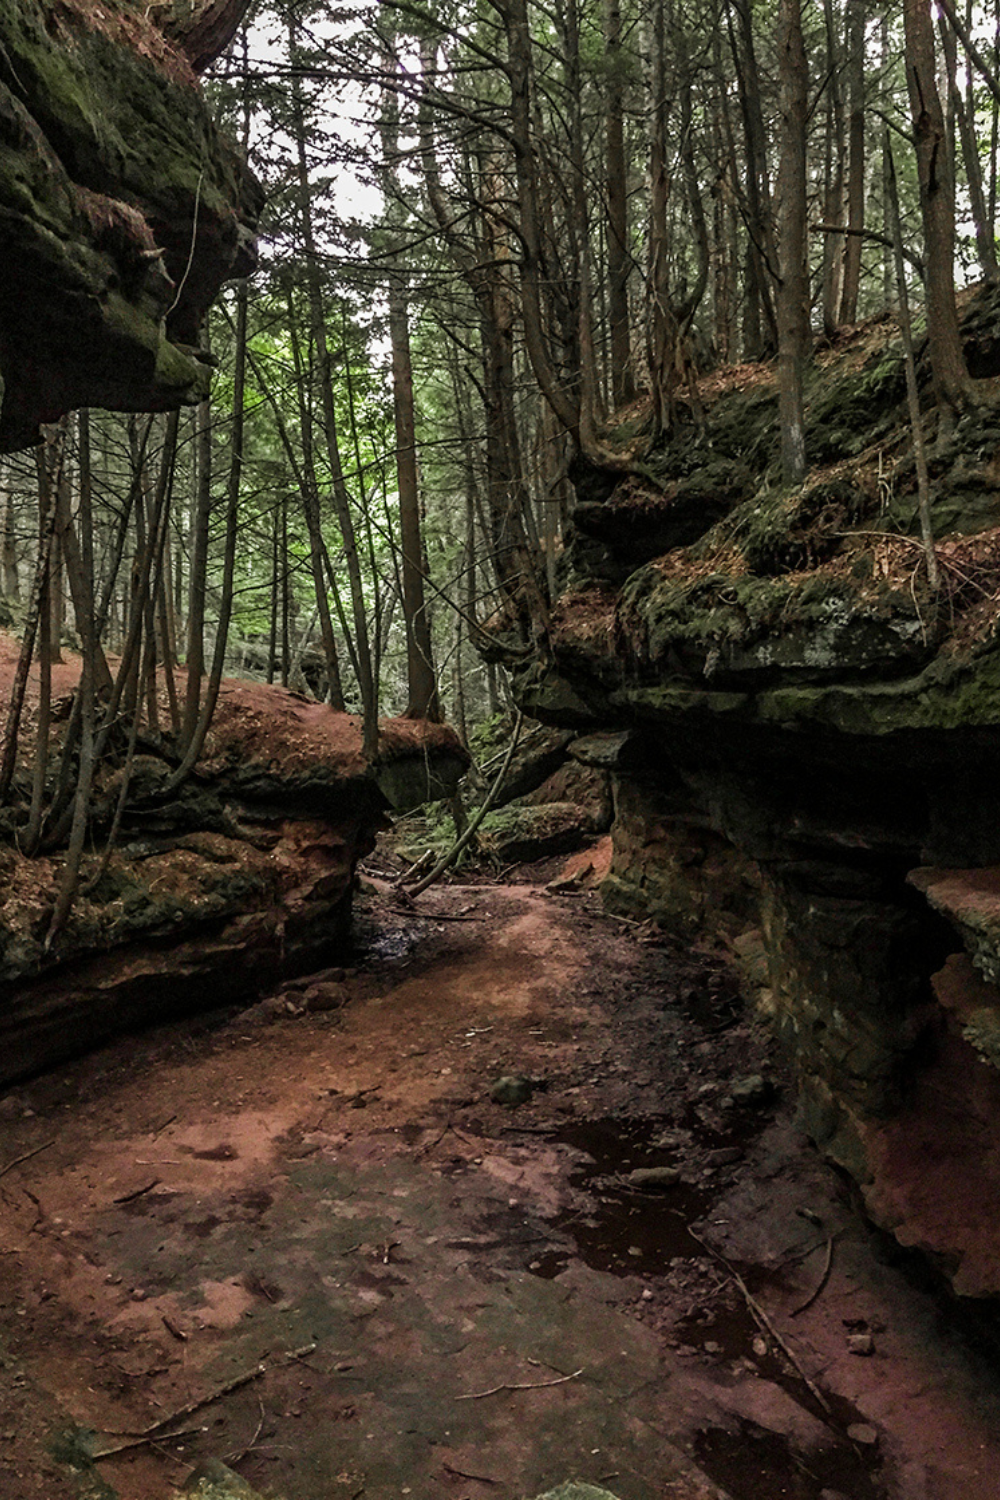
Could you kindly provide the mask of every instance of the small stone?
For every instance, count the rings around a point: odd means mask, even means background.
[[[706,1166],[715,1167],[720,1167],[734,1164],[743,1159],[743,1151],[737,1147],[722,1147],[709,1152],[705,1159]]]
[[[15,1094],[9,1094],[0,1099],[0,1120],[12,1120],[21,1117],[25,1108],[23,1100]]]
[[[722,1352],[722,1348],[720,1344],[713,1340],[709,1340],[704,1343],[703,1347],[705,1352],[711,1354],[715,1355]]]
[[[641,1300],[648,1302],[654,1300],[654,1293],[648,1288],[644,1288],[641,1294]]]
[[[866,1423],[855,1423],[847,1427],[847,1437],[860,1445],[871,1446],[877,1444],[879,1435],[877,1430],[873,1425]]]
[[[534,1093],[535,1085],[531,1079],[523,1075],[504,1075],[497,1079],[490,1090],[490,1096],[493,1102],[512,1108],[528,1102]]]
[[[636,1246],[630,1246],[628,1249],[628,1255],[633,1258],[641,1258],[644,1253],[640,1247]]]
[[[768,1347],[764,1338],[759,1334],[754,1336],[752,1343],[752,1348],[755,1355],[759,1358],[765,1358],[768,1352]]]
[[[628,1174],[625,1180],[629,1186],[639,1188],[660,1190],[672,1187],[680,1180],[680,1173],[675,1167],[662,1167],[640,1168],[635,1169]]]
[[[305,1009],[311,1013],[323,1013],[341,1009],[349,999],[346,989],[339,983],[312,984],[305,992],[303,997]]]
[[[851,1354],[863,1357],[868,1357],[874,1354],[875,1350],[874,1341],[870,1333],[857,1333],[848,1335],[847,1342],[847,1348]]]
[[[760,1074],[750,1074],[734,1080],[729,1089],[729,1096],[734,1103],[750,1107],[763,1105],[770,1101],[774,1092],[772,1084]]]

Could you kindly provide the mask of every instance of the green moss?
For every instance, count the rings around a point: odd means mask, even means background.
[[[811,464],[826,464],[859,453],[874,440],[880,419],[892,414],[905,396],[905,375],[902,349],[897,341],[874,354],[861,369],[832,377],[828,371],[815,371],[811,382],[813,393],[806,406],[806,448]]]
[[[673,662],[691,674],[732,687],[745,680],[764,687],[769,677],[791,673],[808,678],[849,677],[901,669],[927,659],[933,652],[933,635],[911,595],[884,585],[861,592],[855,579],[820,574],[794,579],[716,574],[696,580],[667,580],[654,566],[632,576],[622,593],[621,617],[639,658],[651,664]]]

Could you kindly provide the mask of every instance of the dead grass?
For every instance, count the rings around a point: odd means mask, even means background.
[[[49,10],[50,23],[62,42],[71,44],[81,27],[93,32],[98,32],[152,64],[176,84],[198,87],[199,80],[188,59],[180,49],[170,42],[151,17],[154,12],[154,6],[131,7],[116,0],[59,0]]]

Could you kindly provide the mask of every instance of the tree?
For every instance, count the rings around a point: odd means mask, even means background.
[[[777,215],[780,271],[777,302],[778,336],[779,406],[783,481],[800,485],[805,475],[804,370],[810,342],[806,214],[806,136],[808,105],[808,72],[803,39],[799,0],[779,0],[777,33],[781,117]]]
[[[903,0],[906,75],[914,135],[925,248],[927,325],[930,360],[937,399],[942,408],[953,415],[965,404],[970,386],[959,332],[954,283],[954,188],[950,151],[937,83],[932,19],[926,0]]]

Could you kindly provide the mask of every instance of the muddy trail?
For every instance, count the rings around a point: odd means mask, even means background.
[[[376,888],[363,898],[357,968],[318,975],[254,1007],[127,1039],[0,1099],[0,1500],[166,1500],[204,1458],[224,1460],[258,1490],[294,1500],[521,1500],[573,1478],[605,1487],[621,1500],[837,1500],[985,1500],[998,1494],[1000,1385],[989,1344],[973,1340],[967,1318],[864,1223],[849,1189],[795,1130],[791,1095],[768,1037],[750,1018],[721,957],[665,944],[601,913],[595,896],[523,884],[435,886],[408,912]]]

